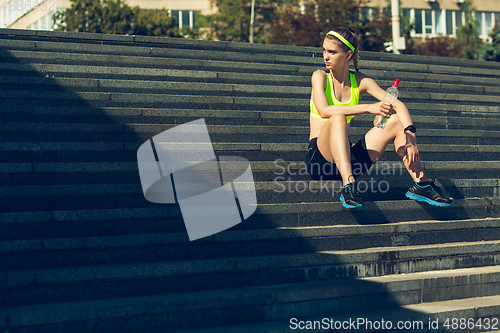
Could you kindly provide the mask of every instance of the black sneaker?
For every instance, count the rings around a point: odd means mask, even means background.
[[[432,179],[428,184],[423,186],[419,185],[415,180],[413,184],[406,193],[406,197],[410,199],[422,202],[425,202],[431,205],[441,207],[445,207],[450,206],[453,202],[453,198],[447,198],[443,197],[439,188],[435,185]]]
[[[344,207],[349,209],[363,207],[364,205],[363,201],[359,193],[356,182],[355,182],[348,184],[343,187],[341,192],[340,199]]]

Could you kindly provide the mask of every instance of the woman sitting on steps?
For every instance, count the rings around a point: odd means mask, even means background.
[[[359,105],[359,100],[366,92],[381,101],[386,92],[372,79],[358,71],[358,40],[354,28],[339,28],[326,34],[323,44],[323,57],[328,73],[322,70],[315,71],[312,76],[312,89],[310,107],[310,129],[309,146],[306,158],[307,170],[313,180],[342,180],[343,184],[340,199],[345,208],[363,207],[364,203],[359,192],[355,178],[370,169],[375,162],[379,160],[389,143],[393,140],[397,155],[403,162],[414,182],[406,194],[408,198],[441,207],[449,206],[453,203],[453,198],[445,198],[437,187],[426,177],[419,156],[416,140],[416,131],[407,108],[401,101],[396,100],[393,106],[383,102]],[[386,128],[372,128],[352,148],[348,138],[351,120],[355,115],[368,113],[388,118]],[[349,60],[353,61],[356,72],[349,72]],[[394,107],[395,114],[391,115]]]

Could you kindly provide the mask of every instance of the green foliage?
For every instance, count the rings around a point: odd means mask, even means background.
[[[354,1],[350,0],[311,0],[303,3],[302,9],[296,4],[292,4],[286,7],[278,19],[274,22],[270,32],[269,42],[274,44],[318,47],[321,46],[324,36],[327,31],[339,26],[343,26],[354,25],[359,26],[360,10],[360,5],[361,0]]]
[[[324,36],[327,31],[340,26],[353,26],[359,31],[360,50],[380,51],[384,50],[384,43],[391,39],[390,17],[384,10],[376,11],[370,18],[362,14],[362,9],[366,4],[365,0],[309,0],[303,4],[302,10],[298,5],[288,5],[282,12],[278,19],[274,22],[269,35],[269,42],[275,44],[305,46],[317,47],[321,46]]]
[[[478,34],[477,31],[478,24],[474,16],[474,10],[472,7],[472,0],[466,0],[463,7],[465,14],[465,21],[463,25],[457,28],[455,41],[455,45],[461,47],[461,57],[467,59],[477,59],[479,51],[483,43]]]
[[[392,40],[391,38],[392,34],[390,11],[386,11],[381,8],[373,13],[371,18],[365,18],[358,29],[360,34],[360,49],[368,51],[385,51],[385,46],[384,44]]]
[[[140,9],[138,6],[133,8],[127,5],[121,0],[71,0],[71,7],[63,12],[56,12],[53,17],[54,22],[57,26],[56,30],[63,31],[98,33],[133,35],[143,35],[160,36],[179,37],[180,35],[175,19],[168,15],[168,11],[164,9],[158,10]]]
[[[180,33],[175,18],[170,17],[167,10],[163,9],[140,9],[136,6],[135,11],[135,18],[133,26],[133,32],[130,34],[137,35],[161,36],[174,37],[180,37]]]
[[[495,25],[490,35],[490,36],[492,40],[491,44],[487,44],[483,47],[482,52],[482,59],[488,61],[493,61],[500,62],[500,27],[498,23],[498,20],[495,20]]]
[[[455,58],[460,58],[461,56],[462,47],[460,45],[456,45],[454,39],[448,36],[439,36],[441,37],[428,38],[422,43],[417,44],[414,46],[412,54],[429,56],[433,56]]]
[[[197,25],[205,29],[205,39],[240,42],[248,42],[250,36],[251,4],[251,0],[212,0],[212,6],[216,6],[218,10],[215,14],[205,15],[200,15],[197,21]],[[255,0],[254,38],[255,42],[263,43],[266,42],[266,34],[269,29],[271,23],[275,18],[274,14],[276,6],[278,6],[280,2],[267,0]]]

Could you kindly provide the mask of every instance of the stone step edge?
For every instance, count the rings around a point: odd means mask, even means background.
[[[197,109],[189,108],[185,109],[173,108],[107,107],[72,107],[50,106],[38,107],[34,106],[28,109],[24,107],[13,107],[1,110],[2,114],[7,115],[12,114],[24,114],[29,111],[30,114],[43,115],[68,115],[116,117],[125,116],[168,117],[179,117],[188,118],[193,117],[221,118],[260,119],[264,120],[281,119],[287,119],[308,121],[309,117],[309,112],[277,111],[257,111],[230,109],[228,108],[219,110],[215,109]],[[489,124],[488,121],[493,120],[493,124],[496,124],[498,120],[498,106],[478,107],[473,105],[449,104],[444,104],[416,103],[410,102],[405,103],[410,110],[421,109],[427,111],[432,110],[437,115],[415,115],[413,110],[411,116],[420,122],[425,122],[432,123],[436,122],[446,123],[450,120],[467,120],[473,124],[477,121]],[[374,117],[370,115],[358,115],[355,119],[360,119],[363,121],[369,121]],[[361,101],[361,104],[368,104],[368,101]],[[453,113],[463,114],[465,115],[453,115]],[[473,115],[480,115],[476,117]]]
[[[28,90],[1,90],[0,95],[6,101],[19,98],[30,99],[61,100],[83,100],[88,102],[109,101],[118,103],[122,102],[133,103],[156,103],[160,102],[173,104],[174,103],[212,104],[231,105],[279,106],[304,107],[306,111],[309,104],[308,97],[310,89],[291,87],[290,90],[300,90],[302,93],[290,93],[287,98],[266,97],[270,95],[264,91],[258,93],[259,88],[252,90],[253,86],[247,85],[247,91],[239,91],[241,95],[233,96],[233,93],[239,93],[233,90],[223,91],[213,91],[212,95],[205,91],[201,94],[186,92],[182,94],[174,94],[143,92],[116,92],[112,91],[108,92],[82,90],[49,92],[49,91],[38,92],[34,95],[32,91]],[[414,92],[414,93],[403,91],[401,94],[401,100],[408,102],[420,100],[435,101],[439,102],[444,101],[470,104],[474,103],[479,105],[490,106],[494,103],[500,103],[500,98],[497,94],[486,95],[431,92]],[[262,94],[257,96],[254,94]]]
[[[138,183],[120,183],[118,184],[75,184],[53,185],[21,185],[3,186],[0,198],[19,198],[56,197],[71,196],[75,197],[110,196],[118,196],[143,195],[142,186]],[[319,181],[307,179],[303,180],[296,179],[296,175],[300,175],[302,169],[289,169],[290,173],[274,173],[274,179],[265,181],[253,181],[254,187],[258,195],[263,192],[286,193],[295,193],[300,194],[308,191],[314,193],[326,191],[340,194],[342,187],[339,181]],[[374,170],[358,179],[361,194],[375,190],[385,193],[389,192],[391,188],[399,191],[408,189],[413,184],[403,168],[389,168],[385,169]],[[459,191],[483,188],[498,189],[500,185],[500,178],[462,179],[464,178],[442,180],[436,179],[435,184],[444,189],[446,195],[446,188],[452,187]]]
[[[210,49],[214,48],[221,49],[247,51],[258,51],[268,54],[272,50],[305,56],[309,57],[311,53],[321,55],[321,48],[275,45],[253,44],[246,43],[218,41],[208,41],[178,38],[155,37],[151,36],[98,34],[35,30],[5,29],[0,29],[0,33],[2,39],[10,39],[17,37],[22,40],[44,40],[44,38],[51,40],[58,40],[64,42],[72,40],[86,41],[92,43],[101,42],[102,44],[113,43],[125,43],[129,45],[133,42],[141,46],[151,44],[155,45],[163,44],[167,47],[172,48],[172,45],[187,46],[198,48],[203,47]],[[396,62],[404,62],[408,59],[417,64],[424,64],[428,66],[432,66],[436,63],[440,64],[444,63],[448,66],[463,66],[475,69],[479,67],[490,68],[499,68],[498,64],[481,61],[458,59],[448,59],[444,62],[442,57],[433,57],[410,55],[382,54],[384,53],[361,51],[362,58],[372,61],[382,61],[386,59],[392,60]]]
[[[335,313],[326,313],[322,316],[305,316],[297,318],[292,314],[288,320],[271,320],[259,323],[247,323],[239,325],[205,329],[197,329],[173,331],[177,333],[288,333],[298,331],[299,322],[304,331],[306,326],[313,327],[317,325],[317,329],[307,331],[327,333],[334,331],[348,331],[364,333],[380,332],[382,328],[376,329],[374,327],[389,327],[396,328],[400,322],[403,328],[396,330],[383,330],[388,333],[406,332],[411,333],[423,332],[430,333],[446,333],[485,332],[497,331],[500,327],[500,311],[497,306],[500,302],[500,296],[485,296],[454,300],[407,305],[385,309],[366,310],[341,314]],[[451,329],[454,318],[459,323],[462,318],[473,323],[470,330],[466,329]],[[494,325],[497,329],[484,330],[487,324],[491,329]],[[344,330],[340,325],[347,321]],[[320,328],[322,322],[328,323]],[[403,326],[407,325],[406,331]],[[368,320],[372,324],[367,324]]]
[[[456,287],[492,282],[497,284],[500,279],[500,268],[496,266],[488,267],[419,273],[380,276],[375,278],[347,279],[323,282],[289,284],[269,287],[249,287],[219,291],[206,291],[191,293],[135,297],[94,301],[71,302],[11,307],[0,310],[0,327],[10,327],[53,324],[66,322],[74,320],[86,320],[111,318],[125,316],[144,315],[177,311],[193,311],[193,305],[197,303],[196,310],[212,309],[214,302],[220,307],[244,306],[249,304],[266,306],[275,303],[289,303],[350,296],[397,292],[408,290],[430,289],[447,286]],[[463,299],[438,302],[401,305],[400,308],[415,311],[425,309],[424,313],[445,313],[451,308],[458,309],[472,299]],[[486,296],[479,299],[500,302],[500,296]],[[448,304],[445,311],[440,310],[440,304]],[[338,318],[349,316],[349,313],[334,315]],[[370,287],[375,283],[379,288]],[[481,307],[471,306],[476,310]],[[369,288],[362,288],[366,284]]]
[[[174,128],[176,124],[99,124],[77,123],[32,123],[0,122],[0,128],[4,133],[24,131],[61,133],[70,132],[92,132],[116,134],[119,133],[160,133],[166,130]],[[213,135],[218,134],[249,134],[300,135],[308,137],[309,129],[304,126],[288,126],[282,127],[274,125],[248,125],[244,126],[232,125],[207,125],[208,133]],[[500,138],[500,131],[471,129],[448,129],[444,130],[426,129],[419,129],[418,132],[419,137],[460,137],[467,138],[471,137],[476,138]],[[355,127],[350,130],[350,135],[364,135],[370,128]],[[258,143],[264,145],[278,146],[287,144],[281,143]],[[306,142],[300,144],[303,145],[308,143]]]
[[[0,142],[0,151],[5,152],[28,152],[30,151],[38,153],[52,151],[104,152],[123,152],[138,149],[143,143],[99,142],[21,142],[10,141],[8,142]],[[215,151],[257,151],[262,152],[267,151],[288,152],[306,152],[308,147],[308,143],[254,143],[250,142],[246,143],[232,142],[212,142],[212,146]],[[420,152],[425,153],[496,153],[500,152],[500,145],[494,144],[432,144],[424,143],[418,145]],[[386,148],[386,152],[390,152],[394,151],[394,146],[391,142]]]
[[[192,59],[176,58],[139,56],[135,55],[113,55],[89,53],[90,54],[72,53],[65,53],[59,52],[57,61],[80,61],[106,63],[106,67],[109,63],[120,64],[124,64],[131,67],[158,65],[183,66],[193,66],[193,61],[200,67],[214,67],[220,69],[221,66],[228,65],[229,68],[234,68],[238,62],[217,60]],[[466,85],[471,85],[471,81],[478,83],[484,83],[489,82],[493,84],[494,79],[487,77],[481,78],[479,75],[476,82],[472,76],[467,76],[467,80],[458,76],[455,69],[448,74],[425,73],[432,70],[426,65],[418,72],[411,72],[420,75],[412,78],[422,80],[422,72],[424,75],[424,82],[435,79],[442,83],[451,82],[457,82]],[[365,61],[365,67],[374,69],[365,70],[370,76],[374,76],[380,79],[393,79],[394,76],[403,76],[409,72],[403,71],[403,68],[399,68],[400,73],[392,71],[389,73],[380,67],[380,62],[374,61]],[[34,59],[32,60],[46,59],[53,60],[53,56],[52,52],[40,51],[12,51],[11,53],[15,59]],[[306,58],[301,58],[297,64],[307,65]],[[262,76],[266,81],[270,80],[267,75],[261,74],[254,74]],[[278,66],[287,65],[287,62],[281,62],[275,65]],[[318,64],[310,62],[310,66],[320,66],[319,61]],[[387,67],[387,63],[394,64],[387,61],[381,62]],[[469,75],[478,74],[482,74],[470,72]],[[285,58],[292,61],[291,56]],[[296,80],[299,76],[293,76]],[[35,61],[30,61],[31,65]]]
[[[319,61],[310,58],[318,54],[318,59],[321,52],[320,48],[294,47],[290,46],[251,44],[245,43],[223,42],[188,40],[168,38],[158,38],[154,39],[155,47],[148,47],[148,42],[152,42],[154,37],[138,36],[109,36],[97,37],[88,35],[87,38],[77,37],[81,41],[75,45],[87,45],[96,47],[96,40],[101,40],[102,46],[120,48],[120,43],[127,44],[128,49],[132,43],[133,49],[142,49],[142,53],[153,53],[152,50],[156,49],[160,51],[165,48],[159,48],[159,44],[166,44],[165,47],[172,48],[172,44],[185,45],[196,45],[195,47],[207,48],[213,52],[226,53],[232,51],[242,52],[252,50],[257,56],[265,56],[269,59],[269,51],[278,51],[272,58],[281,59],[287,56],[300,59],[299,63],[308,61],[313,62]],[[429,59],[417,56],[410,56],[392,55],[384,56],[378,53],[368,52],[364,52],[371,62],[387,61],[392,59],[396,62],[411,62],[418,66],[430,68],[435,67],[444,67],[442,59],[435,57],[424,57]],[[17,49],[22,48],[34,48],[38,45],[42,44],[54,44],[63,42],[70,43],[75,37],[66,37],[63,35],[41,36],[43,35],[23,35],[23,40],[15,42],[8,39],[3,39],[4,44],[11,45]],[[462,67],[465,69],[472,68],[468,72],[478,72],[473,70],[478,67],[488,68],[495,71],[498,68],[495,63],[491,64],[484,62],[478,62],[452,59],[445,63],[449,66]],[[43,37],[53,39],[62,38],[57,42],[44,41]],[[26,37],[39,37],[31,40],[26,40]],[[93,44],[86,44],[85,39],[86,39]],[[429,60],[437,65],[429,64]],[[137,41],[142,44],[134,45]],[[12,37],[16,34],[8,33]],[[260,50],[261,54],[255,52]],[[422,61],[426,65],[421,65]]]
[[[99,283],[105,281],[135,281],[139,279],[152,279],[188,276],[199,276],[217,274],[249,274],[266,271],[287,271],[302,268],[305,280],[335,279],[331,276],[321,276],[333,267],[353,268],[357,265],[365,269],[361,276],[356,277],[367,277],[376,272],[372,264],[380,265],[384,263],[390,265],[397,265],[397,271],[401,273],[411,273],[418,272],[415,261],[437,260],[441,262],[440,269],[451,269],[460,267],[450,262],[445,263],[445,258],[453,261],[466,257],[490,255],[500,252],[500,240],[494,241],[458,242],[454,243],[374,248],[337,251],[326,251],[303,254],[293,254],[227,258],[165,262],[110,264],[55,268],[0,272],[0,276],[2,280],[2,288],[21,288],[27,286],[33,286],[44,287],[73,284]],[[425,271],[429,270],[428,266]]]
[[[432,232],[462,231],[467,232],[500,228],[500,218],[486,218],[482,219],[452,220],[448,221],[416,221],[368,225],[347,225],[300,227],[281,227],[273,229],[229,230],[198,240],[198,243],[209,244],[222,244],[232,242],[272,241],[276,240],[318,238],[364,237],[370,235],[385,235],[393,240],[396,246],[401,243],[398,236]],[[74,237],[21,240],[10,240],[0,241],[0,252],[5,255],[20,252],[41,252],[71,250],[83,250],[172,245],[184,245],[188,246],[191,244],[185,232],[163,233],[82,237]]]
[[[164,68],[111,66],[107,65],[99,66],[83,66],[75,64],[40,63],[18,64],[8,63],[0,66],[0,70],[22,71],[30,73],[34,72],[38,73],[40,77],[26,76],[14,76],[0,75],[0,83],[5,84],[9,83],[51,86],[55,85],[75,89],[98,88],[124,88],[131,89],[139,87],[146,87],[156,83],[158,87],[189,86],[190,83],[180,82],[172,78],[190,78],[190,80],[198,79],[201,81],[191,82],[192,86],[190,90],[196,89],[220,91],[251,92],[266,91],[262,88],[256,88],[266,82],[263,87],[289,93],[301,93],[303,89],[310,89],[310,80],[309,75],[271,74],[246,73],[244,78],[241,78],[241,73],[223,71],[223,64],[230,65],[231,61],[218,64],[201,64],[199,65],[207,70],[193,72],[188,70]],[[430,89],[437,91],[446,90],[458,90],[485,95],[492,95],[499,92],[498,84],[500,80],[475,78],[472,83],[470,77],[466,80],[454,77],[449,79],[450,83],[444,82],[441,76],[437,77],[433,80],[433,75],[427,74],[425,81],[417,81],[422,77],[404,78],[405,73],[400,73],[407,86],[418,85],[417,89],[401,87],[400,91],[407,95],[411,92],[426,91]],[[74,75],[81,74],[112,75],[124,77],[109,79],[111,78],[93,77],[79,78],[60,76],[61,73]],[[385,78],[387,72],[382,72],[382,78],[376,70],[372,71],[381,86],[390,85],[390,80]],[[206,79],[211,80],[238,80],[238,83],[232,82],[205,83]],[[172,81],[156,80],[151,80],[152,77],[164,78],[165,76]],[[174,90],[182,90],[186,88],[178,88]],[[212,65],[214,70],[209,70]],[[228,69],[234,68],[228,65]]]
[[[167,207],[163,204],[153,208],[132,208],[73,210],[21,212],[6,212],[0,213],[0,224],[27,224],[53,222],[74,222],[120,220],[125,219],[171,218],[183,218],[178,205],[172,204]],[[365,202],[365,207],[361,212],[372,212],[425,211],[430,212],[450,209],[481,210],[488,211],[491,217],[500,217],[495,211],[500,205],[500,198],[468,198],[466,199],[455,199],[452,206],[443,208],[421,205],[413,200],[396,200]],[[254,215],[266,215],[332,213],[348,213],[337,200],[332,202],[290,203],[258,204]]]

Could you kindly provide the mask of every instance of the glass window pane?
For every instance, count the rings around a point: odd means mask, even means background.
[[[436,11],[435,10],[436,24],[436,30],[435,28],[437,34],[443,34],[445,33],[443,29],[443,18],[444,16],[440,10]]]
[[[482,17],[482,12],[476,12],[475,15],[476,20],[478,24],[476,29],[478,34],[481,35],[484,24]]]
[[[428,10],[425,10],[425,24],[426,26],[431,25],[432,25],[432,11]]]
[[[488,35],[491,33],[493,26],[494,21],[492,17],[493,15],[494,14],[490,12],[486,12],[485,15],[485,16],[486,34]]]
[[[190,25],[189,12],[188,10],[183,10],[182,13],[182,25],[187,26],[185,25],[189,26]]]
[[[180,15],[179,10],[171,10],[171,17],[175,18],[176,22],[178,23],[176,24],[180,24],[179,15],[179,13]]]
[[[201,13],[200,11],[193,11],[193,28],[196,28],[194,29],[198,28],[197,24],[196,23],[197,19],[196,21],[197,15]]]
[[[452,20],[453,11],[447,11],[446,14],[446,34],[448,35],[452,35],[453,33],[453,18]]]
[[[422,12],[422,10],[418,9],[415,9],[415,30],[416,34],[422,34],[423,32]]]
[[[459,11],[457,11],[456,13],[455,11],[456,19],[456,26],[460,26],[464,23],[461,22],[463,22],[462,17],[463,12]]]

